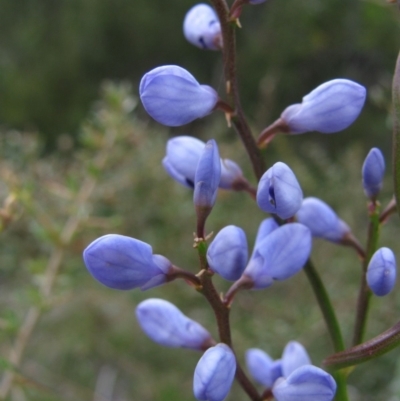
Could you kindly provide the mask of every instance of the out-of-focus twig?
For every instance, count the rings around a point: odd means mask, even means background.
[[[39,288],[40,294],[44,303],[49,302],[51,297],[56,278],[62,263],[66,249],[72,240],[84,218],[86,218],[84,211],[91,196],[96,186],[97,178],[89,170],[86,174],[75,200],[71,215],[67,220],[60,233],[58,244],[55,245],[49,258],[44,275],[44,280]],[[24,352],[34,329],[37,324],[42,313],[42,309],[38,306],[32,306],[28,311],[24,320],[17,333],[14,344],[9,354],[9,361],[15,368],[19,367],[23,357]],[[98,170],[103,170],[105,166],[117,136],[117,130],[108,128],[103,139],[102,146],[92,165]],[[4,400],[7,396],[11,388],[16,372],[7,370],[4,374],[0,383],[0,399]]]

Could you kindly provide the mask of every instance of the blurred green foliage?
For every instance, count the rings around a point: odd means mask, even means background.
[[[137,102],[127,86],[106,84],[103,88],[103,96],[81,127],[82,148],[72,153],[68,138],[63,138],[64,146],[55,154],[40,158],[40,139],[17,131],[3,132],[0,138],[0,203],[12,193],[17,201],[10,211],[11,221],[0,236],[0,337],[1,369],[10,368],[6,358],[29,308],[36,305],[42,314],[28,342],[8,400],[56,401],[85,400],[103,401],[146,400],[180,401],[193,399],[191,387],[193,370],[200,355],[193,351],[166,349],[152,343],[141,331],[133,315],[135,304],[150,296],[168,299],[216,335],[213,313],[198,293],[181,281],[142,293],[138,290],[123,292],[108,289],[95,282],[85,269],[81,257],[82,249],[98,236],[112,232],[133,236],[151,244],[155,253],[166,255],[178,266],[194,271],[198,269],[197,253],[192,249],[195,218],[191,191],[172,181],[160,166],[169,130],[143,123],[132,110]],[[288,341],[297,339],[307,347],[314,363],[318,365],[332,350],[323,320],[304,274],[300,273],[289,281],[278,283],[266,290],[239,293],[231,313],[233,337],[239,359],[243,362],[245,349],[259,346],[277,359]],[[298,177],[306,196],[317,196],[331,204],[364,244],[366,239],[367,207],[360,180],[360,171],[365,152],[358,144],[344,148],[337,163],[318,142],[312,145],[296,141],[296,137],[278,137],[269,148],[268,164],[279,159],[289,163]],[[328,287],[348,344],[351,337],[361,265],[354,251],[316,239],[313,254],[315,263]],[[358,367],[350,376],[353,401],[400,400],[400,376],[399,351],[395,351],[376,360]],[[215,233],[227,224],[234,224],[245,228],[251,248],[259,222],[265,217],[247,194],[221,191],[206,228]],[[60,234],[70,216],[79,216],[80,225],[67,246],[51,296],[46,298],[40,292],[49,258],[54,248],[60,247]],[[383,299],[374,299],[367,338],[377,335],[397,321],[400,300],[395,292]],[[250,179],[250,166],[239,141],[224,141],[226,129],[217,122],[209,127],[219,142],[221,155],[238,161]],[[392,247],[397,254],[399,217],[393,216],[383,229],[380,245]],[[96,157],[107,144],[103,138],[115,129],[116,140],[103,169],[95,168]],[[86,177],[92,177],[96,184],[91,197],[84,203],[77,198]],[[391,198],[391,182],[388,174],[381,199],[384,206]],[[245,396],[236,383],[228,400],[240,400]],[[226,291],[229,284],[215,276],[218,291]],[[329,147],[331,135],[325,140]]]
[[[222,91],[224,87],[218,52],[202,52],[187,43],[182,34],[182,21],[186,12],[195,2],[187,0],[57,0],[26,0],[12,1],[2,0],[0,4],[0,122],[8,127],[35,130],[44,138],[48,147],[54,146],[59,135],[66,133],[76,135],[80,122],[86,114],[92,101],[97,97],[99,84],[105,79],[129,80],[136,88],[142,75],[155,66],[166,64],[178,64],[189,70],[202,82],[211,84]],[[398,48],[399,27],[397,9],[381,0],[269,0],[266,4],[256,7],[246,7],[241,20],[243,27],[238,33],[239,75],[244,107],[258,131],[276,118],[287,104],[298,102],[302,96],[324,81],[338,77],[352,78],[369,88],[369,100],[365,111],[350,135],[334,139],[329,148],[339,151],[342,143],[361,139],[366,146],[371,144],[378,138],[388,148],[388,141],[382,138],[387,131],[386,117],[390,102],[391,75]]]

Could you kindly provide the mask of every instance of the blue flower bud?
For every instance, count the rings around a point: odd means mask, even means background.
[[[366,89],[357,83],[346,79],[336,79],[327,82],[319,86],[310,93],[304,97],[302,103],[293,105],[285,109],[281,116],[281,118],[288,127],[291,133],[298,134],[310,131],[317,131],[323,133],[334,133],[345,129],[353,123],[360,113],[365,102],[366,96]]]
[[[188,11],[185,17],[183,27],[184,36],[189,42],[198,47],[204,49],[217,50],[221,49],[222,45],[221,29],[218,17],[213,9],[209,5],[201,3],[194,6]]]
[[[290,341],[286,346],[283,352],[282,359],[282,370],[283,376],[287,378],[290,374],[300,367],[304,365],[310,365],[311,361],[307,352],[305,348],[300,343],[295,341]]]
[[[153,255],[152,260],[155,265],[163,272],[163,274],[159,274],[153,277],[143,285],[139,288],[143,291],[156,287],[165,283],[169,272],[172,266],[170,261],[165,257],[161,255]]]
[[[274,382],[279,378],[283,376],[282,369],[282,360],[280,359],[276,359],[278,360],[274,360],[271,366],[270,371],[270,372],[272,383],[276,383]]]
[[[235,189],[236,185],[234,184],[240,183],[243,179],[243,174],[241,169],[238,164],[233,161],[229,159],[221,159],[221,179],[219,185],[220,188],[227,189]]]
[[[295,370],[290,376],[285,379],[282,378],[277,380],[272,390],[273,395],[277,401],[332,401],[336,392],[336,383],[331,375],[319,368],[311,365],[305,365]]]
[[[287,219],[295,215],[301,206],[303,195],[301,188],[292,170],[285,164],[281,162],[278,162],[265,172],[259,183],[257,193],[257,202],[259,207],[266,212],[276,214],[283,219]]]
[[[204,142],[196,138],[188,136],[179,136],[168,140],[166,147],[166,155],[162,162],[165,169],[171,177],[186,187],[194,188],[195,175],[197,166],[205,146]],[[234,189],[236,183],[243,179],[243,175],[239,166],[234,162],[228,159],[221,159],[221,177],[219,187],[225,189]]]
[[[166,147],[166,155],[163,160],[163,166],[170,176],[183,185],[194,189],[194,182],[197,165],[205,146],[204,142],[196,138],[188,136],[180,136],[168,140]]]
[[[222,229],[216,236],[208,248],[207,253],[207,260],[211,269],[227,280],[234,281],[240,278],[246,265],[248,257],[248,249],[246,236],[244,231],[240,228],[231,224]]]
[[[284,280],[289,278],[296,274],[304,265],[310,255],[312,243],[311,231],[304,225],[297,223],[290,223],[276,229],[260,242],[257,248],[254,256],[250,261],[243,274],[252,280],[253,284],[253,289],[261,289],[270,286],[274,280]]]
[[[235,356],[230,348],[225,344],[220,343],[215,346],[208,349],[199,361],[194,372],[194,378],[193,389],[196,399],[202,401],[222,401],[228,394],[232,385],[236,370],[236,361]]]
[[[273,373],[273,365],[274,361],[269,355],[260,349],[254,348],[247,350],[245,355],[247,368],[250,374],[254,379],[257,382],[267,388],[271,388],[273,384],[276,379]]]
[[[115,289],[126,290],[144,286],[149,282],[153,280],[153,285],[148,285],[146,289],[159,285],[165,282],[171,264],[164,256],[162,264],[157,263],[158,257],[152,255],[152,249],[150,245],[136,239],[121,235],[114,234],[110,234],[101,237],[94,241],[84,250],[83,255],[84,261],[87,268],[94,278],[107,287]]]
[[[364,162],[362,169],[362,181],[365,193],[369,198],[373,198],[377,196],[380,191],[382,187],[382,183],[385,170],[385,161],[382,152],[377,148],[372,148],[368,154]]]
[[[171,303],[161,299],[154,298],[145,300],[138,305],[136,309],[136,316],[140,326],[147,336],[155,342],[166,347],[179,348],[188,348],[198,350],[206,349],[211,340],[211,335],[203,326],[184,315],[176,306]]]
[[[179,126],[184,125],[198,118],[201,118],[211,113],[218,100],[218,95],[214,89],[206,85],[200,85],[190,73],[181,67],[171,65],[156,68],[144,75],[140,83],[139,92],[142,103],[148,114],[158,122],[167,126]]]
[[[278,223],[272,218],[268,218],[263,220],[259,226],[253,250],[252,257],[255,255],[255,252],[260,243],[273,231],[279,227]]]
[[[218,188],[221,176],[221,163],[219,155],[218,147],[215,140],[209,140],[206,144],[197,166],[195,177],[194,195],[193,200],[196,208],[212,208],[215,203]]]
[[[314,237],[322,238],[334,242],[340,242],[351,231],[347,224],[340,219],[329,205],[317,198],[313,197],[308,197],[303,200],[301,208],[298,211],[296,215],[298,222],[308,227]]]
[[[372,257],[369,263],[367,271],[367,282],[373,293],[378,296],[384,296],[391,292],[396,282],[396,260],[394,254],[389,248],[384,247],[377,250]]]

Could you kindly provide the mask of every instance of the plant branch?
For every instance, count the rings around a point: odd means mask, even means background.
[[[311,260],[309,259],[304,267],[305,272],[313,290],[322,313],[335,351],[337,352],[342,351],[345,349],[344,343],[339,324],[337,320],[335,312],[325,287],[320,277]]]
[[[258,182],[265,170],[264,162],[260,151],[257,146],[242,108],[240,101],[237,78],[236,61],[236,25],[231,19],[228,6],[225,0],[211,0],[214,7],[220,20],[223,40],[223,47],[222,51],[223,55],[224,72],[226,84],[226,90],[230,105],[236,111],[232,118],[232,122],[245,147],[251,161],[254,173]]]
[[[333,354],[323,361],[323,365],[331,369],[340,369],[356,365],[375,358],[388,352],[400,345],[400,322],[398,322],[388,330],[368,341],[362,344],[353,347],[345,351]]]
[[[203,270],[200,278],[202,286],[199,290],[205,297],[207,299],[213,310],[215,315],[218,327],[219,337],[221,342],[226,344],[233,350],[229,318],[230,312],[230,308],[224,304],[216,290],[211,280],[212,274],[207,270]],[[236,379],[252,401],[261,401],[261,398],[258,392],[243,371],[238,361],[237,360]]]
[[[368,314],[371,296],[371,291],[368,286],[366,279],[366,275],[369,263],[371,258],[377,249],[377,245],[379,236],[380,221],[379,220],[379,206],[375,203],[370,203],[370,221],[368,229],[368,236],[366,254],[362,266],[362,273],[357,304],[357,308],[355,324],[352,345],[356,345],[362,342],[365,335]]]

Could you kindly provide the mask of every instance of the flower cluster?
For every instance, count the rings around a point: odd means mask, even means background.
[[[277,401],[298,400],[321,401],[331,401],[335,395],[336,389],[336,384],[332,376],[318,367],[312,365],[309,355],[303,346],[299,343],[295,341],[291,341],[286,346],[283,352],[281,359],[274,360],[266,353],[260,349],[249,349],[246,353],[246,361],[247,367],[250,373],[255,380],[264,387],[271,390]]]
[[[84,262],[93,277],[109,288],[125,290],[137,288],[146,290],[181,278],[204,296],[214,311],[218,325],[219,337],[216,341],[207,329],[181,312],[176,306],[162,299],[150,298],[136,306],[136,317],[141,328],[152,341],[167,347],[192,349],[203,353],[194,369],[193,388],[194,396],[200,401],[223,401],[228,394],[236,375],[244,389],[255,399],[283,401],[332,401],[339,385],[342,393],[346,392],[342,381],[336,382],[330,374],[312,364],[308,353],[300,343],[292,341],[287,344],[280,359],[274,360],[261,349],[249,349],[246,354],[246,362],[249,373],[264,389],[263,396],[254,396],[258,392],[244,375],[231,338],[229,318],[230,309],[239,291],[266,289],[276,282],[290,279],[305,268],[326,318],[336,350],[345,351],[334,313],[327,294],[310,259],[314,237],[356,249],[363,263],[362,280],[358,304],[355,344],[361,343],[370,293],[383,297],[393,290],[396,279],[396,260],[392,251],[385,247],[377,249],[377,237],[380,225],[390,212],[390,208],[380,217],[378,197],[383,185],[385,161],[380,149],[373,148],[366,158],[361,172],[363,189],[368,199],[370,241],[365,250],[350,228],[325,201],[311,196],[304,198],[303,191],[295,174],[287,164],[279,161],[266,169],[254,159],[262,157],[256,146],[265,147],[278,133],[297,134],[313,131],[329,134],[347,129],[360,115],[366,99],[366,89],[358,83],[344,78],[334,79],[322,84],[302,98],[302,102],[288,106],[277,120],[263,130],[256,141],[251,136],[237,98],[234,76],[226,77],[227,101],[209,86],[201,84],[184,68],[174,65],[165,65],[154,69],[145,74],[140,82],[139,93],[144,108],[152,118],[163,125],[174,127],[188,124],[217,110],[222,110],[241,136],[251,159],[258,182],[253,186],[236,162],[229,159],[221,159],[217,141],[211,138],[205,142],[187,135],[169,138],[162,164],[168,175],[193,193],[193,202],[196,218],[193,224],[196,228],[194,244],[200,258],[197,270],[180,268],[164,256],[153,254],[152,246],[137,239],[115,234],[109,234],[95,240],[84,250]],[[244,6],[261,4],[266,0],[235,0],[229,9],[217,10],[223,17],[207,4],[199,4],[192,7],[184,17],[183,34],[189,42],[202,49],[222,51],[226,64],[234,42],[229,24],[240,24],[238,19]],[[260,222],[253,247],[250,254],[246,233],[242,228],[232,224],[223,227],[214,237],[205,230],[206,222],[218,199],[218,189],[246,192],[251,196],[262,211],[271,215]],[[230,288],[219,296],[212,279],[215,274],[232,283]],[[236,72],[234,66],[225,64],[227,74]]]

